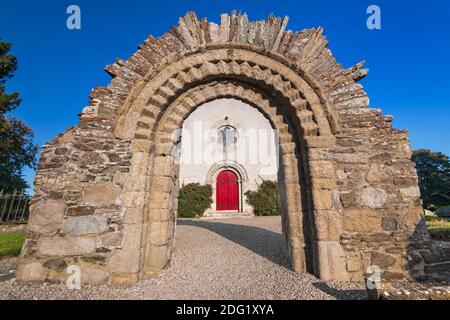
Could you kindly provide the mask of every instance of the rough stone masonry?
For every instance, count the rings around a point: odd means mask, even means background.
[[[366,267],[377,264],[385,280],[441,278],[450,271],[450,252],[448,244],[431,241],[425,227],[416,173],[406,132],[392,128],[392,117],[382,115],[381,110],[369,108],[369,99],[358,81],[368,74],[361,62],[347,70],[335,61],[320,28],[294,32],[286,29],[288,19],[271,16],[265,21],[249,21],[246,14],[222,14],[220,25],[197,17],[191,12],[179,19],[178,25],[158,38],[150,36],[128,60],[119,60],[105,69],[113,78],[108,87],[95,87],[91,93],[91,104],[83,110],[78,124],[45,145],[37,174],[26,239],[21,253],[17,276],[21,281],[65,281],[67,267],[74,264],[81,268],[83,283],[131,284],[143,277],[156,275],[166,267],[172,255],[177,205],[179,167],[173,160],[174,141],[172,135],[194,109],[206,102],[221,98],[238,99],[258,109],[279,132],[280,162],[279,176],[283,233],[291,266],[295,271],[314,273],[318,278],[355,281],[363,279]]]

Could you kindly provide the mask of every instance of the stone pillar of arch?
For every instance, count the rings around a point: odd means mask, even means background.
[[[84,109],[77,126],[60,135],[46,145],[35,181],[35,189],[25,243],[20,258],[18,278],[24,281],[64,281],[66,268],[73,263],[81,267],[83,282],[94,284],[106,283],[121,284],[134,283],[143,277],[157,275],[169,264],[173,249],[177,204],[179,167],[174,161],[175,135],[191,112],[205,102],[228,97],[239,99],[258,109],[279,132],[280,162],[279,178],[281,194],[283,230],[289,261],[296,272],[310,272],[325,280],[361,280],[368,265],[379,265],[386,279],[401,279],[424,275],[423,261],[412,245],[429,240],[424,228],[416,174],[406,133],[391,127],[392,117],[383,116],[380,110],[368,108],[369,100],[358,80],[367,75],[362,63],[346,70],[335,62],[320,28],[294,32],[286,29],[287,20],[271,16],[265,21],[250,22],[245,14],[222,14],[220,25],[198,18],[191,12],[179,19],[179,26],[158,38],[150,36],[128,60],[119,60],[105,69],[114,78],[109,86],[95,88],[91,93],[91,104]],[[406,261],[412,254],[419,256],[414,264]]]

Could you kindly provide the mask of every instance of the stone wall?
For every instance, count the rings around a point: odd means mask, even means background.
[[[425,229],[416,173],[406,132],[391,127],[392,117],[382,115],[380,110],[369,109],[369,99],[358,81],[367,74],[362,62],[346,70],[334,60],[320,28],[293,32],[285,29],[288,20],[271,16],[265,21],[249,22],[247,16],[234,13],[221,15],[221,25],[198,19],[193,12],[179,19],[179,26],[157,39],[150,36],[127,61],[119,60],[105,69],[114,77],[108,88],[97,87],[91,92],[91,105],[84,109],[78,125],[46,145],[36,178],[27,236],[21,255],[17,278],[26,281],[59,281],[65,279],[67,265],[76,264],[82,268],[82,282],[123,284],[136,282],[140,277],[157,274],[169,264],[174,242],[179,167],[173,162],[173,131],[181,129],[184,119],[201,104],[220,98],[235,98],[251,105],[261,111],[280,132],[280,187],[282,191],[283,227],[290,262],[295,271],[311,271],[322,279],[361,280],[368,264],[381,267],[383,279],[396,280],[413,277],[423,278],[448,266],[447,247],[431,242]]]
[[[348,257],[347,268],[351,277],[359,278],[368,265],[378,265],[383,271],[382,278],[386,280],[399,280],[409,275],[404,272],[407,259],[407,246],[415,232],[425,232],[425,226],[420,225],[423,213],[417,181],[417,175],[414,165],[410,159],[412,154],[405,131],[394,130],[391,125],[392,117],[382,116],[380,110],[369,109],[343,108],[339,111],[344,130],[342,134],[337,135],[337,144],[340,149],[329,152],[325,156],[333,158],[337,166],[336,174],[344,222],[340,241]]]
[[[122,246],[123,230],[123,208],[120,197],[123,190],[124,180],[129,170],[131,156],[130,149],[130,141],[115,139],[112,133],[112,123],[105,120],[81,122],[76,128],[72,128],[46,145],[42,154],[35,182],[35,194],[32,200],[26,238],[18,271],[23,281],[48,280],[53,281],[62,280],[69,275],[64,272],[69,265],[76,264],[80,266],[84,275],[84,283],[104,283],[109,277],[109,272],[105,269],[112,251]]]

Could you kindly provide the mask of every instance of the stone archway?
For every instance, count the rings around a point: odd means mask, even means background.
[[[283,226],[290,262],[294,269],[301,272],[307,270],[307,257],[303,223],[310,220],[306,216],[311,214],[305,209],[305,214],[302,213],[302,206],[300,202],[302,190],[299,185],[300,175],[298,171],[301,166],[298,152],[296,153],[296,139],[291,132],[299,132],[300,128],[295,128],[287,121],[287,114],[276,115],[278,108],[262,93],[258,93],[258,89],[249,89],[247,85],[240,84],[230,80],[223,82],[216,82],[221,78],[216,78],[212,84],[203,82],[200,86],[192,87],[172,101],[170,106],[166,108],[159,122],[155,122],[155,136],[153,141],[156,147],[151,172],[148,173],[149,179],[154,181],[150,188],[151,197],[147,206],[148,210],[144,215],[149,217],[160,216],[152,214],[164,209],[164,219],[160,221],[152,220],[148,222],[148,234],[154,235],[158,232],[163,240],[159,242],[147,241],[146,260],[141,270],[150,275],[159,273],[170,258],[171,242],[173,235],[174,222],[167,224],[163,221],[167,216],[174,221],[176,207],[172,205],[177,195],[178,185],[177,167],[173,165],[172,153],[175,145],[174,133],[181,129],[184,120],[198,107],[206,102],[225,97],[232,97],[242,100],[255,107],[262,112],[279,132],[281,163],[282,194],[283,212]],[[167,178],[174,179],[175,183],[170,187],[161,192],[162,179],[167,180]],[[158,225],[162,222],[164,227],[156,232],[153,229],[154,225]],[[161,250],[167,250],[163,259],[159,261]],[[306,187],[303,191],[305,197],[309,196]],[[312,262],[310,262],[309,270],[313,268]],[[148,179],[141,175],[140,180]],[[309,250],[313,250],[312,245]],[[142,129],[140,133],[142,138]],[[156,253],[157,257],[152,254]]]
[[[26,241],[21,256],[17,278],[27,281],[64,280],[66,267],[71,264],[79,265],[86,283],[132,283],[145,276],[159,274],[170,261],[174,240],[178,187],[178,166],[172,161],[176,142],[173,138],[191,112],[203,103],[221,98],[235,98],[257,108],[279,132],[283,231],[290,261],[294,271],[314,273],[320,279],[361,280],[367,265],[375,264],[382,268],[384,278],[410,277],[405,262],[408,245],[415,239],[422,214],[415,170],[410,158],[411,152],[405,132],[391,128],[392,117],[382,116],[380,110],[368,109],[368,98],[358,80],[366,75],[362,62],[347,70],[335,62],[320,28],[296,32],[286,31],[287,20],[270,16],[267,21],[249,22],[247,16],[234,13],[222,15],[220,26],[190,13],[179,19],[179,26],[157,39],[150,36],[127,61],[119,60],[105,69],[114,77],[109,87],[96,87],[91,94],[91,103],[80,116],[80,123],[48,144],[42,156],[35,183],[35,191]]]

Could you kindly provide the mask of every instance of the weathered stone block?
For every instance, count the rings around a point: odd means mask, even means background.
[[[390,235],[392,234],[384,233],[371,233],[363,236],[362,237],[365,241],[369,243],[369,246],[376,245],[381,242],[391,241],[394,238]]]
[[[141,139],[135,138],[137,139],[134,139],[132,144],[131,147],[131,151],[136,152],[149,152],[151,149],[153,145],[152,141],[149,139]]]
[[[416,177],[394,177],[393,182],[394,180],[395,185],[396,185],[402,188],[409,187],[416,187],[418,182]]]
[[[370,157],[369,160],[372,162],[384,162],[382,163],[388,162],[392,159],[392,155],[386,152],[383,152],[376,155]]]
[[[292,212],[299,212],[299,211],[301,207],[301,197],[300,188],[298,184],[294,184],[290,183],[289,184],[285,184],[284,189],[286,196],[286,207],[287,211]]]
[[[124,192],[121,197],[123,205],[126,207],[131,208],[142,208],[144,207],[145,199],[145,192],[127,191],[129,192]]]
[[[333,208],[333,198],[332,193],[328,190],[313,190],[313,195],[314,207],[319,210],[328,210]]]
[[[55,155],[65,155],[68,151],[68,149],[66,148],[56,148],[55,151]]]
[[[95,238],[83,237],[70,237],[66,238],[58,237],[44,237],[39,240],[38,245],[38,251],[44,255],[53,256],[67,256],[82,255],[89,254],[94,252],[96,247],[96,242]]]
[[[81,206],[77,207],[72,207],[68,208],[67,213],[68,216],[82,216],[91,215],[95,213],[95,207],[91,206]]]
[[[335,172],[334,167],[332,163],[328,161],[311,161],[310,164],[311,177],[322,178],[326,178],[335,179]]]
[[[99,184],[86,186],[84,192],[84,202],[97,205],[104,205],[113,204],[119,195],[120,191],[118,187],[111,183],[101,183]]]
[[[170,197],[170,193],[166,192],[160,192],[155,190],[151,195],[151,201],[150,208],[153,209],[169,209],[170,207],[169,201]]]
[[[37,282],[44,281],[46,276],[47,270],[48,269],[44,268],[40,262],[29,262],[31,263],[26,263],[22,265],[19,265],[19,267],[17,271],[17,275],[18,279],[22,281],[33,282]]]
[[[144,219],[144,208],[142,207],[137,207],[135,208],[127,208],[125,213],[123,222],[126,224],[142,224]]]
[[[113,232],[115,233],[110,233],[101,237],[100,242],[103,247],[120,247],[122,244],[123,234],[119,232]]]
[[[360,258],[355,257],[351,257],[347,259],[346,267],[349,272],[361,271],[362,269],[362,263]]]
[[[411,186],[413,187],[401,188],[400,187],[400,192],[404,198],[420,198],[420,190],[418,186]]]
[[[301,237],[290,237],[289,242],[291,246],[294,250],[290,250],[290,261],[293,268],[295,272],[307,272],[306,261],[305,246],[304,239]]]
[[[146,189],[146,184],[148,183],[147,179],[146,179],[141,176],[130,176],[132,175],[128,176],[128,179],[125,187],[127,191],[130,191],[139,192]]]
[[[85,235],[90,234],[98,234],[106,232],[108,230],[108,226],[107,219],[101,216],[84,216],[80,217],[69,217],[62,227],[61,231],[70,235],[77,236]]]
[[[105,162],[105,160],[100,153],[94,152],[87,152],[79,159],[80,164],[87,166],[96,165],[98,165],[104,162]]]
[[[174,172],[174,166],[172,157],[168,156],[160,156],[155,158],[154,163],[154,172],[158,174],[156,175],[163,176],[173,176]]]
[[[372,265],[375,265],[383,269],[392,266],[396,263],[397,259],[394,257],[393,256],[377,252],[372,252],[372,256],[371,261]]]
[[[381,213],[375,210],[369,209],[345,209],[343,215],[343,226],[344,230],[348,231],[361,232],[367,232],[381,231]]]
[[[80,267],[81,271],[81,282],[85,284],[99,285],[102,284],[107,283],[110,276],[108,270],[104,267],[98,265],[92,264],[82,263]]]
[[[118,171],[114,174],[113,179],[113,183],[121,187],[123,187],[125,183],[125,179],[127,175],[126,174],[119,171]]]
[[[366,178],[367,182],[372,183],[389,183],[392,178],[386,171],[385,165],[379,164],[371,164],[368,173],[366,174]]]
[[[352,191],[354,192],[350,192],[340,193],[339,197],[341,203],[344,208],[355,208],[360,207],[361,203],[361,196],[359,192],[358,192]]]
[[[150,244],[158,246],[167,244],[168,240],[168,228],[169,224],[168,221],[153,221],[151,222],[150,231]]]
[[[55,258],[57,259],[50,259],[44,262],[43,265],[46,268],[54,271],[58,273],[62,273],[67,267],[68,266],[66,261],[65,260],[60,258]]]
[[[334,136],[330,135],[331,136],[311,136],[305,137],[306,142],[309,148],[325,148],[334,146],[336,143],[336,139]]]
[[[148,256],[149,265],[147,267],[147,272],[148,270],[150,276],[155,275],[161,271],[162,271],[169,261],[169,249],[167,245],[162,245],[164,246],[151,246],[147,252]]]
[[[46,234],[52,233],[56,231],[62,225],[65,209],[65,202],[62,200],[42,200],[37,202],[30,207],[30,216],[27,228],[27,230],[35,233]]]
[[[336,179],[324,178],[316,178],[312,179],[312,188],[315,189],[335,189],[337,185]]]
[[[108,264],[108,268],[111,272],[115,273],[132,274],[139,272],[140,262],[140,249],[141,245],[142,225],[137,225],[125,224],[123,232],[124,236],[122,244],[122,249],[114,251],[110,259]]]
[[[314,216],[316,221],[315,226],[316,224],[316,233],[315,237],[318,240],[339,241],[341,235],[343,231],[342,226],[342,218],[341,214],[337,211],[333,210],[315,210]]]
[[[353,164],[364,164],[368,163],[368,157],[367,153],[363,153],[362,152],[358,153],[339,153],[333,154],[332,159],[336,160],[338,163]]]
[[[320,278],[324,280],[333,279],[340,281],[348,281],[348,273],[346,269],[346,258],[345,253],[341,246],[338,242],[332,241],[317,241],[318,251],[318,262],[322,267],[320,271]]]
[[[382,218],[382,226],[383,230],[388,231],[393,231],[397,230],[397,222],[395,218],[389,217],[384,217],[386,218]]]
[[[366,206],[370,208],[380,208],[384,207],[388,197],[386,191],[380,188],[376,188],[370,187],[364,189],[361,196],[362,205]]]
[[[173,188],[173,184],[174,186],[173,180],[171,177],[161,176],[154,176],[152,179],[152,184],[155,188],[161,192],[170,192]]]
[[[167,221],[171,220],[171,218],[175,216],[175,213],[171,211],[173,210],[167,209],[152,209],[150,213],[150,219],[153,221]]]
[[[130,176],[137,177],[141,177],[146,175],[147,173],[150,161],[150,156],[149,158],[148,151],[146,152],[134,152],[132,157],[131,162]]]

